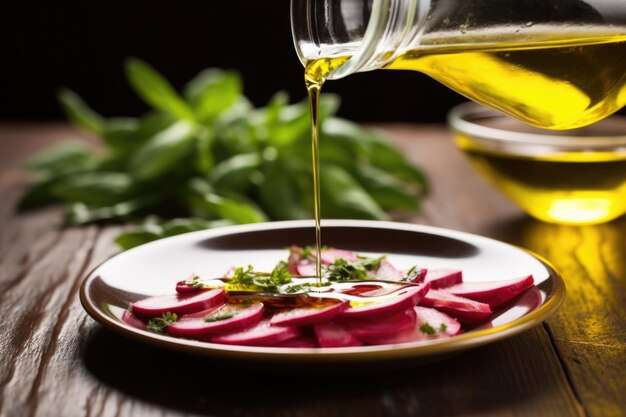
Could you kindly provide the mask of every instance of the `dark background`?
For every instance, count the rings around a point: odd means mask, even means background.
[[[37,1],[33,0],[0,0],[0,120],[50,120],[64,118],[54,95],[59,87],[67,87],[77,92],[95,110],[106,116],[137,116],[147,110],[147,106],[134,94],[124,76],[124,60],[131,55],[145,60],[162,74],[178,89],[204,68],[213,67],[238,70],[242,76],[245,94],[256,106],[264,106],[272,95],[279,90],[287,91],[293,103],[306,97],[303,76],[303,67],[297,57],[291,38],[289,0],[203,0],[152,1],[136,0],[80,1],[72,0]],[[443,122],[449,109],[464,98],[421,73],[405,71],[372,71],[325,83],[324,91],[338,93],[342,99],[339,116],[358,121]]]

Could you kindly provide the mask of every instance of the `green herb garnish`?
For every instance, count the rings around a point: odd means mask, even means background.
[[[409,269],[405,275],[401,280],[401,282],[413,282],[421,273],[422,271],[423,270],[415,265]]]
[[[427,323],[423,323],[420,327],[420,331],[423,333],[430,335],[432,335],[436,334],[437,331],[431,325]]]
[[[215,322],[224,320],[229,319],[235,316],[236,314],[232,312],[227,312],[221,313],[217,312],[219,313],[213,314],[208,316],[203,319],[206,322]]]
[[[445,323],[441,323],[441,324],[437,330],[428,323],[423,323],[420,327],[420,331],[421,331],[426,334],[430,335],[434,335],[439,332],[442,333],[447,329],[447,325]]]
[[[241,291],[256,291],[273,292],[277,291],[278,287],[291,282],[292,276],[288,271],[286,262],[282,261],[278,263],[270,274],[259,272],[255,272],[251,264],[245,269],[241,267],[236,268],[232,277],[226,284],[228,290]]]
[[[360,255],[356,261],[349,261],[343,258],[336,259],[334,263],[325,267],[324,277],[331,281],[341,281],[364,280],[371,278],[370,274],[378,269],[381,263],[387,256],[383,256],[376,258],[372,258],[361,256]]]
[[[150,331],[158,333],[164,333],[166,328],[174,323],[178,320],[178,315],[170,312],[166,312],[161,317],[153,318],[148,321],[147,328]]]

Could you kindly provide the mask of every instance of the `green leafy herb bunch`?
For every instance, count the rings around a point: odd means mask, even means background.
[[[214,68],[203,70],[179,92],[158,72],[143,60],[133,57],[125,62],[126,76],[135,93],[151,108],[141,117],[103,117],[90,108],[76,92],[66,88],[59,91],[58,98],[69,121],[78,128],[95,134],[103,144],[95,150],[83,141],[68,141],[35,155],[26,165],[35,179],[19,203],[19,209],[24,210],[51,204],[65,204],[65,225],[78,225],[97,222],[116,222],[135,225],[116,238],[117,245],[124,249],[167,236],[224,225],[313,218],[313,191],[309,110],[306,99],[292,105],[286,92],[278,91],[264,107],[255,107],[244,94],[243,80],[237,71]],[[390,210],[417,210],[428,185],[424,173],[378,133],[336,116],[341,100],[335,95],[323,93],[321,101],[322,130],[320,140],[321,188],[322,213],[324,218],[386,219]]]

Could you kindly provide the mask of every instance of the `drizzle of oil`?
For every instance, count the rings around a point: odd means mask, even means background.
[[[320,173],[319,154],[320,119],[319,114],[319,104],[322,86],[328,74],[345,62],[349,58],[345,57],[337,59],[320,59],[308,62],[305,68],[305,84],[308,95],[311,125],[312,167],[314,199],[315,238],[316,260],[316,268],[317,286],[321,288],[322,282],[321,252],[322,248],[321,231]]]

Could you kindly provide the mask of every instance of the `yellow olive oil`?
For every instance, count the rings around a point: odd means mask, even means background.
[[[318,287],[322,286],[321,261],[321,252],[322,248],[321,235],[321,216],[320,185],[319,172],[320,168],[319,161],[319,141],[320,131],[319,104],[321,89],[327,75],[347,60],[347,57],[332,59],[320,59],[307,63],[305,70],[305,84],[308,94],[311,123],[312,166],[314,198],[315,238],[316,258],[316,274]]]
[[[626,210],[626,152],[569,152],[522,155],[487,149],[478,145],[462,133],[455,136],[458,147],[465,152],[470,162],[484,178],[534,217],[545,222],[565,224],[595,224],[612,220],[622,215]]]
[[[486,44],[451,46],[430,46],[407,52],[389,64],[387,69],[415,70],[426,74],[476,102],[495,108],[528,124],[547,129],[570,129],[591,124],[615,112],[626,104],[626,35],[612,35],[589,37],[579,36],[568,39],[567,43],[552,41],[533,41],[520,45],[500,43],[496,39]]]

